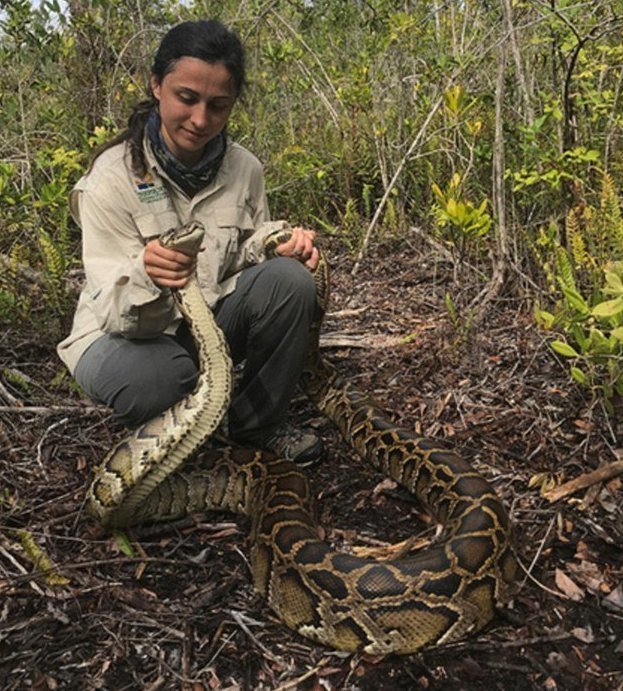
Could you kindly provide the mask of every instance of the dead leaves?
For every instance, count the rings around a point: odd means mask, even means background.
[[[583,599],[585,595],[584,591],[578,587],[576,583],[560,569],[558,567],[555,572],[555,583],[559,590],[570,599],[575,601],[579,601]]]
[[[618,612],[619,614],[623,614],[623,582],[622,582],[605,597],[603,603],[606,608],[614,612]]]
[[[579,542],[573,560],[568,560],[564,568],[556,568],[554,576],[555,584],[559,592],[568,599],[578,602],[590,595],[602,598],[603,605],[613,611],[623,612],[623,583],[620,579],[620,574],[601,563],[598,555],[593,553],[585,542]]]

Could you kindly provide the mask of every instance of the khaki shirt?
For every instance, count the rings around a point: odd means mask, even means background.
[[[282,227],[282,222],[271,223],[265,194],[263,170],[259,161],[242,146],[228,142],[228,149],[215,180],[191,199],[164,173],[146,146],[148,174],[140,179],[132,170],[127,145],[122,143],[107,150],[97,158],[91,170],[81,178],[70,194],[70,212],[82,230],[83,262],[86,280],[78,302],[71,334],[58,345],[58,355],[72,373],[83,352],[104,333],[118,333],[130,338],[150,338],[162,333],[175,333],[181,317],[175,306],[169,289],[156,286],[145,271],[143,257],[146,242],[174,227],[192,220],[200,221],[206,229],[202,252],[198,255],[197,275],[207,302],[212,306],[222,297],[233,292],[240,270],[264,260],[264,241],[269,235]]]

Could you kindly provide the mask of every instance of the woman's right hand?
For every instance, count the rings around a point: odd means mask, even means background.
[[[196,262],[195,258],[173,249],[164,247],[157,238],[145,244],[144,255],[144,264],[146,272],[154,283],[160,287],[181,288],[185,285],[195,269]]]

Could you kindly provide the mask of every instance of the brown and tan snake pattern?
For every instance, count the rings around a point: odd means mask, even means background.
[[[229,401],[231,378],[227,349],[193,281],[178,296],[180,308],[190,323],[200,351],[201,376],[195,391],[186,399],[147,424],[116,446],[100,465],[90,489],[90,508],[106,525],[117,526],[174,519],[191,512],[219,509],[243,513],[251,518],[250,552],[254,585],[285,624],[303,635],[337,649],[378,654],[415,652],[423,647],[456,640],[483,627],[510,597],[517,565],[511,548],[509,519],[499,499],[485,479],[458,455],[437,443],[396,426],[373,401],[343,378],[320,354],[318,346],[319,323],[314,326],[313,345],[300,385],[322,413],[330,418],[361,458],[411,491],[445,528],[442,538],[424,551],[383,560],[337,551],[320,538],[308,477],[291,462],[276,459],[270,454],[232,447],[204,451],[187,461],[218,425]],[[167,241],[187,251],[198,246],[196,227],[186,228]],[[315,276],[322,308],[326,308],[328,281],[325,258]],[[268,253],[284,238],[283,233],[271,237]]]

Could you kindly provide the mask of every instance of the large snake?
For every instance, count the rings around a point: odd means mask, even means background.
[[[194,278],[175,297],[198,343],[201,375],[193,394],[140,428],[111,451],[99,467],[89,491],[91,511],[109,526],[174,519],[191,512],[219,509],[244,513],[251,518],[251,568],[255,587],[285,624],[303,635],[337,649],[375,654],[410,653],[425,647],[456,640],[485,626],[510,596],[517,566],[511,547],[509,519],[493,488],[466,461],[437,443],[394,425],[376,404],[346,381],[320,354],[318,344],[319,322],[314,324],[309,359],[299,383],[318,408],[331,419],[360,456],[413,493],[445,528],[443,539],[422,552],[381,560],[337,551],[320,538],[309,481],[294,463],[260,452],[232,447],[204,451],[186,461],[216,429],[229,401],[231,378],[227,348]],[[192,223],[162,239],[167,244],[193,254],[201,243],[202,228]],[[326,309],[329,274],[324,256],[315,274],[321,308]],[[289,232],[286,225],[268,240],[268,255]]]

